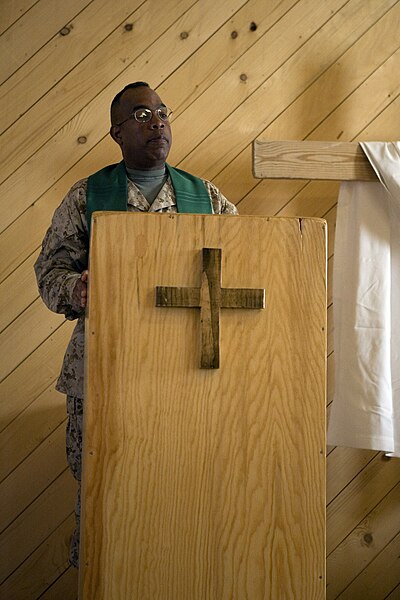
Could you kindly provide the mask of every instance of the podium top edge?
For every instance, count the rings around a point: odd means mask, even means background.
[[[182,218],[212,219],[218,217],[233,219],[248,219],[272,221],[307,221],[319,223],[323,225],[328,222],[324,219],[319,217],[301,216],[286,216],[264,215],[251,215],[241,214],[237,215],[229,214],[203,214],[181,213],[162,213],[150,212],[142,213],[126,211],[97,211],[92,214],[92,220],[95,220],[113,217],[126,218],[140,217],[141,218],[166,216],[171,219]]]

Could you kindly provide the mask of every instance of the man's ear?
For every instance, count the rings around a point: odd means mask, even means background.
[[[121,128],[117,125],[113,125],[110,129],[110,134],[112,138],[118,145],[122,146]]]

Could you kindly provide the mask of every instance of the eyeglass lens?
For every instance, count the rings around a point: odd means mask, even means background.
[[[133,115],[136,120],[141,123],[150,121],[153,113],[150,109],[146,108],[141,108],[134,111]],[[169,117],[171,111],[165,107],[159,107],[154,112],[157,116],[157,117],[163,121],[167,121]]]

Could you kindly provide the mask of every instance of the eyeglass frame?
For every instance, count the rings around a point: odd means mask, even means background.
[[[153,110],[147,107],[138,107],[133,110],[128,117],[119,123],[116,123],[115,126],[119,126],[123,124],[127,121],[133,119],[140,124],[144,124],[150,122],[153,116],[156,115],[158,119],[164,123],[168,122],[170,117],[173,112],[171,109],[163,105],[163,106],[157,108]],[[139,121],[136,116],[136,112],[141,111],[139,110],[143,110],[151,112],[151,116],[148,120],[144,121]],[[166,119],[164,119],[159,115],[159,111],[163,110],[167,113]]]

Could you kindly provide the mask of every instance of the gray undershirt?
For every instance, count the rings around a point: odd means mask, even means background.
[[[165,167],[159,170],[139,170],[126,167],[127,175],[130,180],[135,184],[146,199],[151,204],[155,200],[167,179],[167,175]]]

